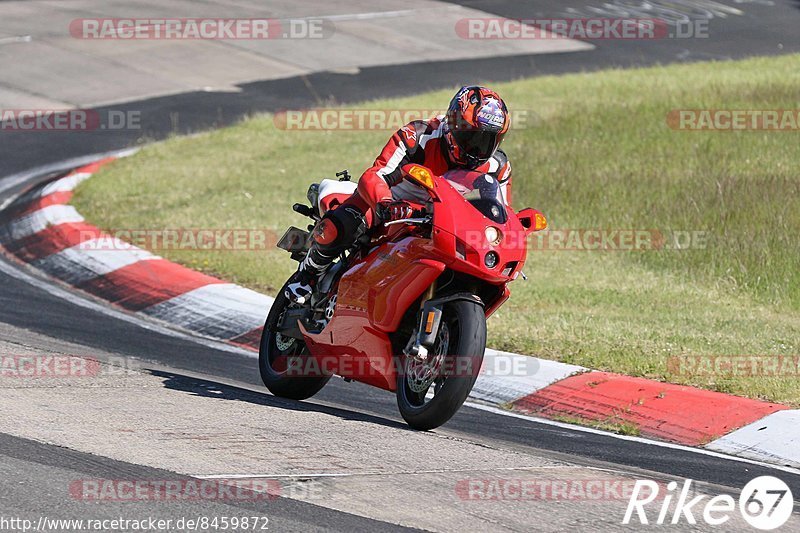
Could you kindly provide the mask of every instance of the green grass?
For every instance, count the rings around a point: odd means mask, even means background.
[[[626,436],[640,436],[641,432],[639,426],[631,422],[623,421],[617,417],[613,417],[607,420],[598,421],[585,418],[561,415],[553,416],[553,420],[564,423],[577,425],[581,425]]]
[[[666,362],[671,355],[798,354],[800,343],[800,132],[687,132],[668,129],[665,116],[671,109],[720,108],[771,109],[800,107],[800,55],[732,62],[708,63],[549,77],[493,85],[513,108],[537,110],[537,126],[512,131],[504,146],[514,165],[514,207],[534,206],[547,214],[552,228],[636,228],[709,232],[706,249],[635,252],[532,252],[525,269],[531,280],[514,282],[512,299],[490,321],[490,346],[597,368],[800,405],[800,385],[797,378],[717,378],[670,375]],[[105,228],[269,228],[280,234],[288,224],[303,225],[307,221],[290,210],[291,203],[303,200],[308,183],[347,167],[356,175],[370,164],[390,132],[287,132],[276,129],[270,116],[259,116],[230,128],[150,145],[135,156],[114,164],[80,187],[75,204],[86,218]],[[296,267],[283,252],[203,252],[173,251],[162,255],[190,266],[266,292],[274,292]],[[402,99],[369,102],[365,108],[444,108],[451,89]]]

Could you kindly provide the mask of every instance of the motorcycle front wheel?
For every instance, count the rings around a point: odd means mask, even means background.
[[[402,355],[397,380],[397,403],[403,418],[413,429],[428,430],[441,426],[455,414],[467,398],[477,378],[483,358],[486,342],[486,319],[483,307],[475,301],[457,300],[446,304],[443,309],[443,315],[437,339],[426,360],[420,361],[410,356]]]
[[[278,293],[268,315],[262,334],[259,353],[259,365],[262,381],[273,395],[296,400],[302,400],[312,397],[329,381],[331,375],[320,375],[319,369],[308,365],[309,359],[305,343],[301,340],[283,336],[276,330],[282,316],[291,303],[284,294],[285,286]]]

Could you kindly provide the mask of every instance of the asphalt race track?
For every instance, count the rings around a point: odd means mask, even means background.
[[[24,439],[0,434],[4,474],[13,475],[24,486],[12,494],[3,495],[3,515],[23,515],[30,510],[31,502],[36,502],[37,507],[48,510],[51,516],[83,516],[85,512],[85,502],[65,499],[47,490],[56,481],[66,485],[77,476],[84,478],[107,477],[111,472],[117,476],[144,479],[182,479],[173,473],[55,447]],[[396,531],[399,527],[286,498],[280,498],[269,502],[270,527],[282,531],[309,531],[321,524],[334,524],[343,531]],[[139,504],[134,512],[130,513],[130,506],[122,503],[99,506],[92,514],[98,519],[113,519],[123,515],[132,519],[143,519],[157,514],[160,518],[177,520],[187,516],[211,516],[250,515],[262,511],[255,502],[210,503],[204,502],[179,502],[171,504],[167,510],[159,503]]]
[[[240,92],[190,92],[116,104],[107,108],[141,111],[143,130],[107,132],[65,133],[0,132],[0,203],[44,175],[17,175],[13,183],[8,177],[36,167],[77,157],[130,147],[142,139],[157,140],[174,133],[187,133],[232,123],[249,114],[330,102],[355,102],[377,97],[401,95],[450,86],[475,78],[497,80],[619,66],[626,67],[664,62],[733,58],[800,51],[797,29],[800,18],[800,4],[783,0],[772,2],[722,2],[742,10],[743,14],[712,18],[709,39],[675,40],[642,43],[594,42],[595,50],[561,54],[413,63],[360,68],[357,73],[320,72],[296,77],[240,84]],[[290,406],[269,396],[261,385],[255,357],[162,333],[59,297],[34,275],[0,257],[0,338],[9,346],[30,351],[81,353],[103,360],[121,356],[155,372],[152,378],[163,384],[181,382],[189,400],[212,388],[221,395],[263,409],[279,409],[279,419],[291,425],[292,415],[312,426],[319,415],[354,424],[378,435],[382,431],[406,432],[392,395],[369,387],[335,379],[313,400]],[[641,479],[695,479],[711,491],[736,493],[757,475],[778,475],[800,498],[800,474],[709,454],[509,416],[467,405],[446,426],[434,432],[439,442],[456,442],[505,454],[522,454],[538,464],[564,464],[576,469],[596,469]],[[52,490],[54,480],[68,481],[77,477],[123,477],[156,478],[171,475],[168,471],[0,434],[0,476],[23,483],[0,488],[4,515],[19,515],[47,508],[64,517],[86,512],[86,506]],[[267,512],[275,531],[304,531],[315,528],[348,531],[378,531],[397,528],[398,521],[388,510],[372,521],[362,509],[337,510],[337,506],[280,498],[261,508],[249,503],[180,503],[168,509],[174,516],[243,513],[253,510]],[[583,12],[603,2],[588,0],[547,0],[533,3],[510,0],[467,0],[453,3],[510,18],[554,17]],[[581,507],[566,507],[554,513],[551,530],[570,527],[569,516],[581,513]],[[107,518],[132,510],[128,505],[93,506],[89,514]],[[319,438],[318,449],[337,449],[355,444]],[[289,440],[272,444],[288,448],[300,444]],[[149,507],[136,507],[135,514],[151,515]],[[113,95],[113,79],[103,81]],[[404,451],[411,456],[424,451],[410,448]],[[447,517],[436,529],[448,530]],[[0,39],[0,60],[5,60]],[[353,162],[353,170],[365,163]]]

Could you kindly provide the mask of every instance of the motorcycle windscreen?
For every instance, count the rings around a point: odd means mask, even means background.
[[[446,172],[443,176],[476,210],[494,222],[500,224],[505,224],[507,220],[507,213],[500,183],[490,175],[472,170],[457,169]]]

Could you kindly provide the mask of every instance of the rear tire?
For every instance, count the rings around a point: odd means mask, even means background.
[[[415,363],[403,354],[397,380],[397,402],[402,417],[412,428],[420,430],[429,430],[440,426],[449,420],[460,408],[470,393],[475,382],[482,362],[486,343],[486,319],[483,307],[476,302],[464,300],[458,300],[445,304],[440,328],[439,339],[429,355],[429,360],[438,354],[442,357],[439,377],[428,387],[436,390],[432,398],[426,397],[426,392],[420,392],[420,384],[409,377],[409,365]],[[446,346],[441,345],[444,340],[446,336]]]
[[[280,397],[296,400],[302,400],[310,398],[323,388],[331,376],[302,376],[302,368],[313,368],[318,374],[318,368],[305,364],[309,357],[305,343],[301,340],[281,337],[276,328],[282,314],[291,304],[284,294],[285,287],[282,287],[271,308],[263,330],[259,354],[259,367],[262,380],[271,393]],[[282,345],[280,349],[278,343]]]

